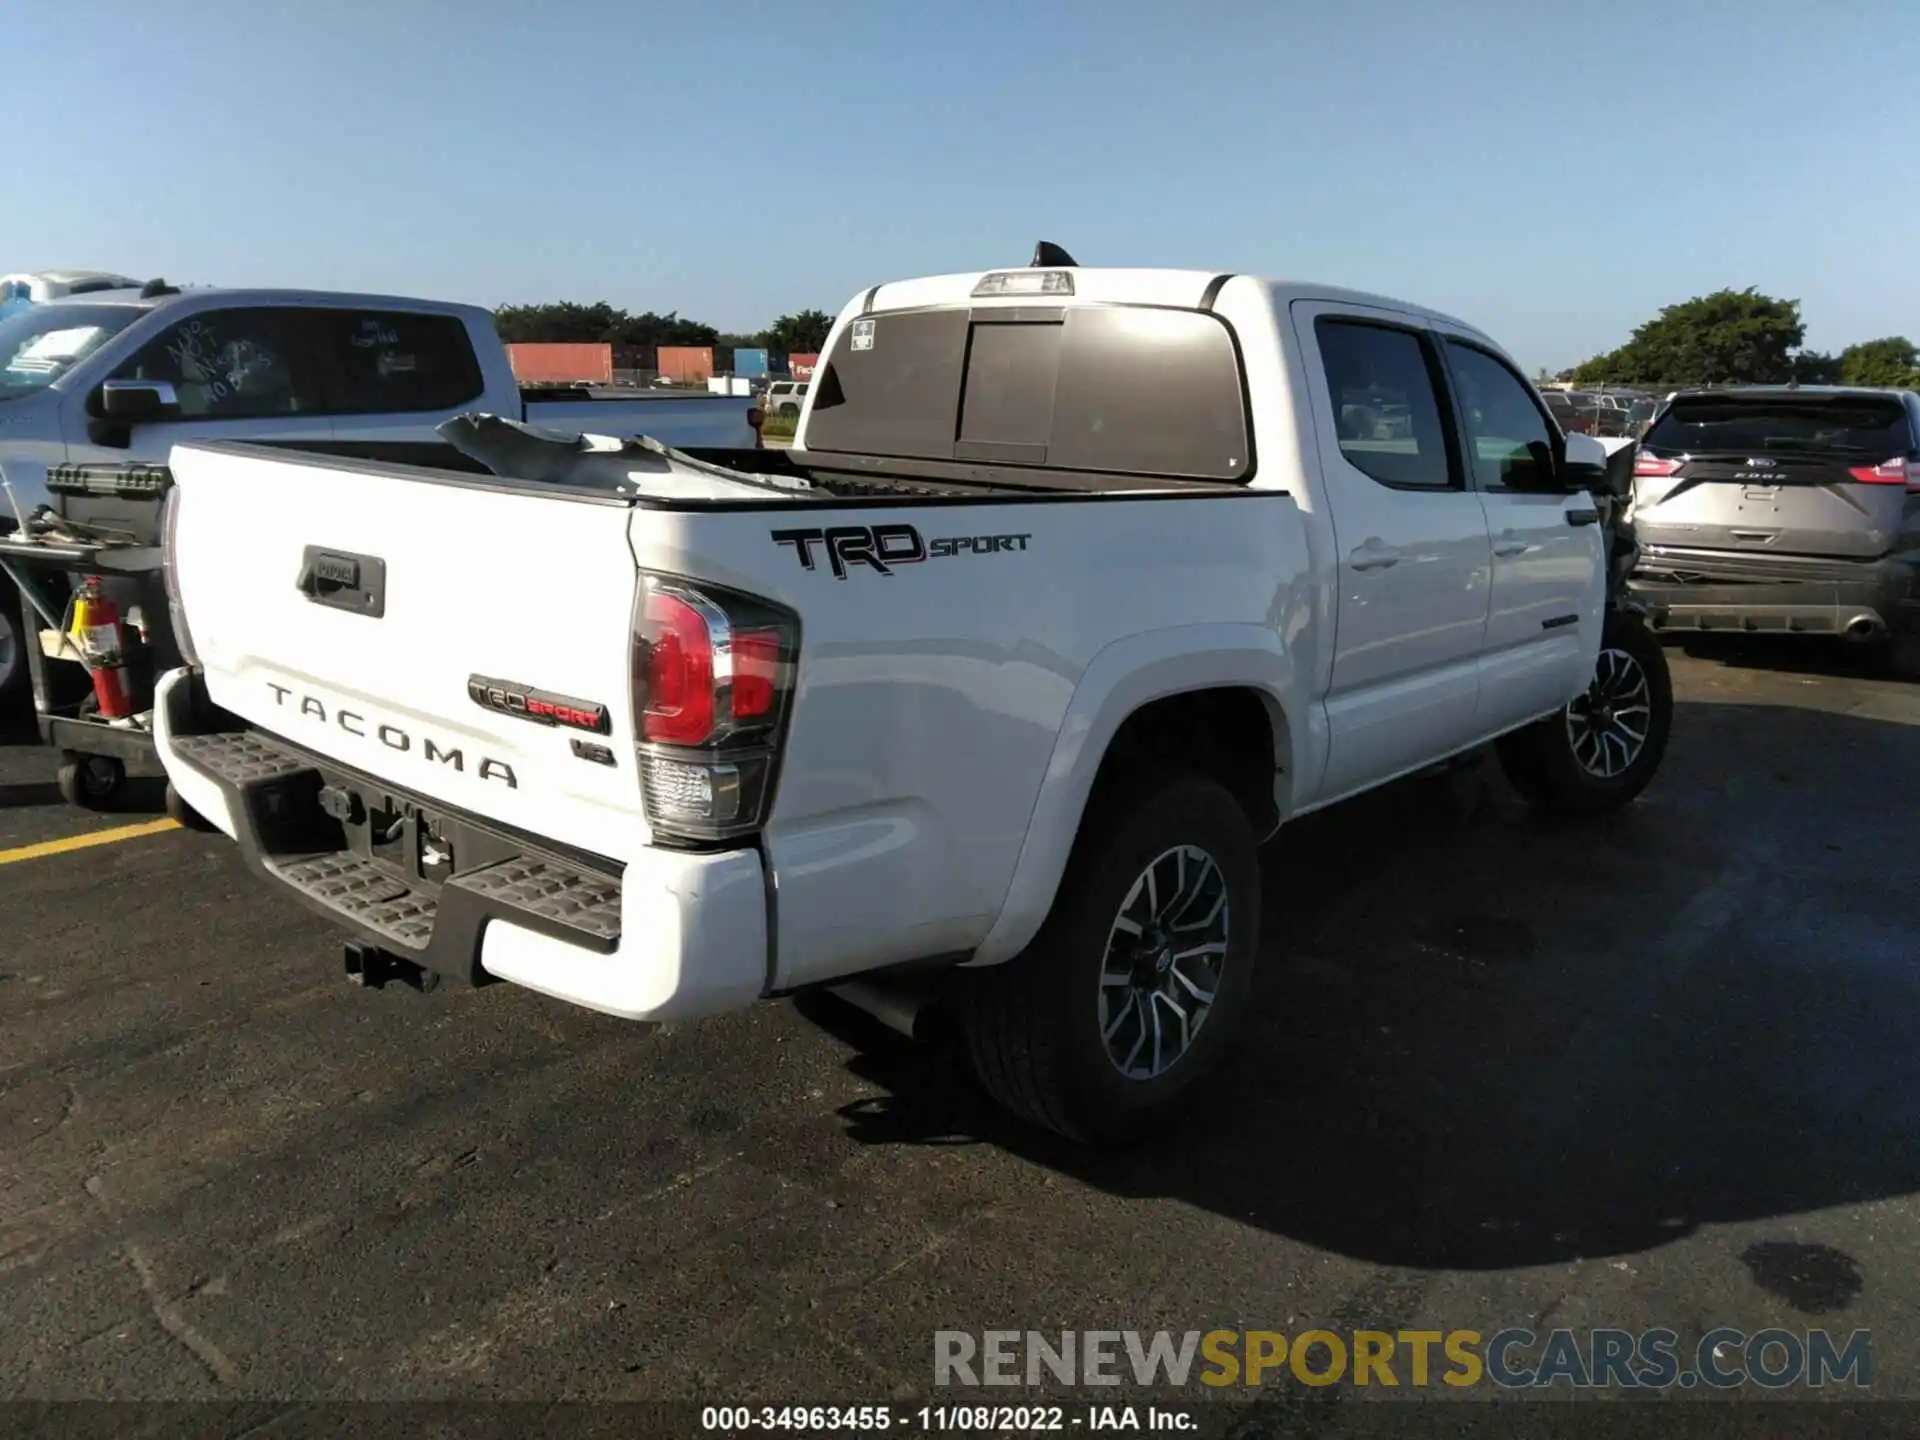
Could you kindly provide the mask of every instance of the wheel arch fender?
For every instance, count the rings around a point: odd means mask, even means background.
[[[1255,624],[1180,626],[1117,639],[1098,653],[1084,672],[1067,707],[997,919],[967,963],[987,966],[1013,958],[1030,942],[1051,909],[1093,791],[1117,738],[1131,719],[1162,703],[1238,691],[1256,696],[1268,724],[1266,789],[1271,791],[1271,812],[1263,829],[1268,832],[1290,811],[1297,772],[1295,748],[1304,731],[1295,696],[1302,677],[1276,632]]]

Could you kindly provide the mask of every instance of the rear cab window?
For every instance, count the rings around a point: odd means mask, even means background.
[[[1830,396],[1784,393],[1774,395],[1705,394],[1677,396],[1642,439],[1643,447],[1663,455],[1778,452],[1845,455],[1878,462],[1914,454],[1916,437],[1908,404],[1901,395],[1846,394]]]
[[[457,316],[395,311],[328,311],[332,352],[337,356],[334,414],[370,414],[452,410],[482,396],[484,379],[465,324]]]
[[[1314,324],[1333,413],[1334,431],[1342,456],[1362,473],[1391,488],[1453,490],[1461,485],[1440,397],[1442,390],[1436,359],[1425,341],[1413,331],[1367,320],[1321,315]]]
[[[1132,476],[1245,483],[1254,467],[1244,378],[1235,340],[1222,320],[1198,310],[1084,303],[1076,306],[956,306],[862,316],[845,328],[812,384],[808,451],[926,460],[975,462]]]

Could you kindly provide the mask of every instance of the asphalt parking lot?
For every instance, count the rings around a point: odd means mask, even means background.
[[[521,1398],[871,1401],[929,1396],[936,1329],[1499,1329],[1508,1325],[1872,1330],[1874,1396],[1920,1399],[1914,1340],[1920,1308],[1920,836],[1920,684],[1857,674],[1843,657],[1772,648],[1671,655],[1680,707],[1664,774],[1630,812],[1589,827],[1533,821],[1492,776],[1407,785],[1292,826],[1268,852],[1267,954],[1255,1032],[1212,1114],[1159,1149],[1095,1159],[1003,1124],[942,1049],[916,1049],[830,1002],[776,1003],[712,1023],[644,1030],[513,989],[360,992],[341,978],[337,933],[249,878],[227,841],[174,830],[8,861],[23,848],[157,815],[88,816],[59,806],[49,753],[23,742],[0,748],[0,1343],[0,1398]]]

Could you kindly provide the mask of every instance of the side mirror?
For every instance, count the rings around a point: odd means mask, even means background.
[[[107,379],[100,387],[96,408],[99,416],[125,426],[179,418],[180,409],[175,389],[170,382],[132,379]]]
[[[1504,482],[1510,490],[1528,493],[1560,493],[1567,488],[1562,479],[1565,472],[1564,453],[1546,441],[1536,440],[1525,444],[1526,461],[1521,461],[1517,453],[1505,468]]]
[[[1608,488],[1608,467],[1610,450],[1617,447],[1617,442],[1604,441],[1589,434],[1569,434],[1565,441],[1565,449],[1557,468],[1557,488],[1566,494],[1604,490]]]

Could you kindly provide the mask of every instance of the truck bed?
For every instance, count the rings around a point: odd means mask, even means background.
[[[811,457],[805,451],[732,449],[689,447],[679,452],[701,462],[747,474],[770,474],[802,477],[831,497],[882,500],[964,499],[990,495],[1064,498],[1110,494],[1170,493],[1188,496],[1249,493],[1245,486],[1211,481],[1154,479],[1090,472],[1074,472],[976,464],[904,460],[886,457]]]
[[[1066,500],[1110,494],[1249,495],[1247,487],[1219,482],[1141,479],[1137,477],[862,457],[859,468],[849,467],[848,457],[834,456],[830,464],[818,464],[800,451],[725,447],[675,447],[670,453],[697,466],[751,477],[763,476],[808,482],[814,493],[796,492],[794,498],[822,500],[850,499],[878,504],[974,500],[988,497]],[[498,474],[450,443],[436,442],[301,441],[264,443],[262,448],[321,460],[372,461],[399,479],[411,470],[421,480],[482,477],[504,485],[531,484],[548,495],[567,486]],[[638,505],[672,508],[682,504],[735,508],[756,503],[755,498],[687,500],[642,494],[628,497]]]

